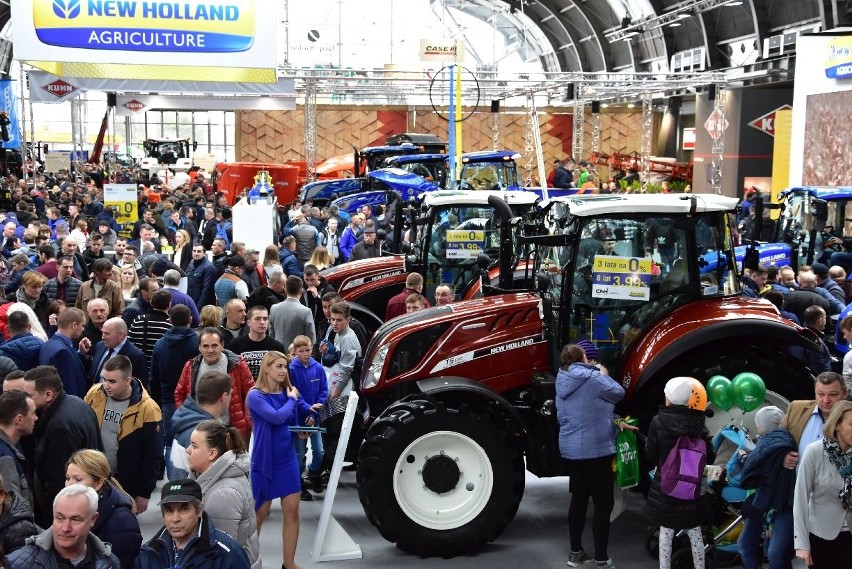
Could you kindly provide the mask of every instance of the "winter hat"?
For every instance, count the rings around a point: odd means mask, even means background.
[[[583,349],[588,360],[598,360],[598,354],[596,348],[593,343],[587,340],[581,340],[576,343]]]
[[[816,262],[811,265],[812,272],[818,276],[822,278],[828,278],[828,267],[822,263]]]
[[[697,380],[690,377],[676,377],[668,381],[664,388],[664,392],[667,399],[674,405],[683,405],[693,409],[704,411],[707,405],[707,397],[705,387]]]
[[[758,410],[755,416],[755,425],[759,433],[766,434],[778,428],[784,416],[784,412],[779,408],[775,406],[767,406]]]

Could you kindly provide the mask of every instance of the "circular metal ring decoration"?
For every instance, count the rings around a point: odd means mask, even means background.
[[[445,71],[449,70],[449,66],[444,66],[430,78],[429,95],[430,103],[434,112],[445,121],[449,121],[449,117],[437,108],[434,101],[434,93],[436,81],[444,75]],[[481,98],[481,91],[479,83],[473,72],[463,66],[457,65],[455,67],[468,75],[474,81],[476,92],[476,102],[473,108],[465,115],[461,118],[457,118],[458,122],[463,122],[472,116],[478,109]],[[452,91],[455,92],[454,86]]]

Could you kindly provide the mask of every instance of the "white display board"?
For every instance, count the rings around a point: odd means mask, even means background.
[[[276,234],[280,230],[277,226],[277,200],[273,199],[272,203],[267,203],[262,200],[249,204],[244,197],[232,209],[232,219],[233,227],[232,231],[233,241],[242,242],[246,244],[247,249],[254,249],[262,253],[266,247],[276,242]]]

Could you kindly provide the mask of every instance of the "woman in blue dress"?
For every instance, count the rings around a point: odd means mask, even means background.
[[[284,569],[299,569],[295,562],[295,555],[299,532],[299,497],[301,486],[299,467],[289,428],[298,424],[297,410],[298,390],[290,383],[288,371],[289,362],[284,353],[269,350],[263,358],[257,380],[246,398],[253,424],[254,447],[251,457],[251,482],[256,514],[258,536],[269,513],[272,500],[280,497],[284,518],[282,533],[284,553]]]

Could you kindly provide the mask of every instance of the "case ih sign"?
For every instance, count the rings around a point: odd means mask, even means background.
[[[42,89],[59,99],[64,98],[78,90],[75,86],[68,83],[60,79],[56,80],[43,86]]]
[[[774,138],[775,134],[775,116],[778,111],[782,110],[793,109],[790,105],[785,104],[766,114],[748,123],[748,125]]]

